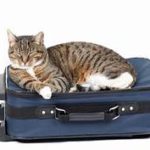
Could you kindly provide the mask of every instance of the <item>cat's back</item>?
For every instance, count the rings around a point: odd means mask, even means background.
[[[102,58],[102,57],[111,60],[113,57],[113,61],[115,59],[123,60],[121,56],[111,49],[104,46],[88,42],[66,42],[68,43],[64,43],[49,47],[47,50],[50,58],[54,61],[60,61],[57,59],[65,59],[65,61],[69,59],[69,61],[77,59],[83,59],[83,57],[95,56],[97,55]]]
[[[68,50],[68,51],[72,52],[70,51],[86,51],[90,50],[91,52],[91,50],[95,51],[99,50],[97,51],[112,51],[112,50],[108,48],[101,45],[96,44],[88,42],[76,41],[78,42],[70,42],[59,44],[52,46],[47,49],[48,51],[52,51],[53,52],[54,50],[61,51],[63,52]]]
[[[66,42],[68,43],[64,43],[52,46],[48,48],[47,49],[48,52],[50,57],[51,57],[51,59],[54,57],[58,57],[56,58],[63,57],[68,58],[69,56],[69,58],[73,56],[77,56],[80,57],[84,55],[84,56],[86,55],[90,55],[88,54],[92,55],[96,54],[100,55],[104,57],[107,55],[111,55],[115,56],[113,55],[120,57],[120,56],[111,49],[108,48],[104,46],[88,42]]]

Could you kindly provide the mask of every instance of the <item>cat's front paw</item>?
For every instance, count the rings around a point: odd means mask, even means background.
[[[40,88],[39,94],[45,99],[50,99],[52,95],[52,92],[50,87],[46,86],[44,87],[41,89]]]

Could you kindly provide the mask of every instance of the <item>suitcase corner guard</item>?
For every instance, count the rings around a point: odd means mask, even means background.
[[[0,141],[2,139],[5,134],[5,120],[4,113],[5,105],[5,101],[4,100],[0,100]]]
[[[10,137],[6,134],[6,130],[5,117],[5,100],[0,100],[0,141],[9,141],[10,139]]]

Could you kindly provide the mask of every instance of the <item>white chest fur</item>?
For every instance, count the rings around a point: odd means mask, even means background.
[[[37,62],[32,66],[31,67],[25,66],[21,66],[17,64],[12,64],[11,63],[12,67],[20,69],[26,70],[28,74],[34,78],[34,79],[38,80],[36,76],[33,68],[38,65],[39,65],[44,61],[42,60],[41,60]]]
[[[27,73],[35,79],[37,79],[37,78],[34,71],[33,67],[30,67],[26,69]]]
[[[35,73],[33,67],[30,67],[20,66],[13,64],[12,63],[12,67],[25,70],[27,71],[27,73],[35,79],[37,80],[37,76],[36,78]]]

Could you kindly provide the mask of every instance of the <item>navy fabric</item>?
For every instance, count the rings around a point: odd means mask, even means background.
[[[95,136],[95,137],[99,136],[103,137],[104,136],[120,136],[129,135],[129,136],[141,134],[150,134],[150,114],[135,114],[137,115],[123,116],[113,121],[109,122],[61,122],[57,120],[53,119],[26,119],[28,120],[9,118],[11,117],[6,116],[7,128],[7,132],[12,138],[17,139],[41,139],[58,137],[62,137],[66,138],[71,137],[90,137]],[[88,103],[95,104],[105,102],[133,102],[150,101],[150,65],[150,60],[142,58],[133,58],[129,59],[130,63],[134,66],[137,73],[137,81],[133,88],[127,91],[116,91],[112,92],[106,91],[107,92],[78,93],[54,94],[51,100],[43,100],[39,95],[35,94],[31,94],[27,91],[18,87],[16,84],[11,81],[8,74],[7,82],[7,86],[8,90],[7,95],[7,103],[12,106],[17,107],[43,106],[53,104],[57,105],[60,104],[78,104],[83,105]],[[149,89],[149,90],[140,90],[143,89]]]

